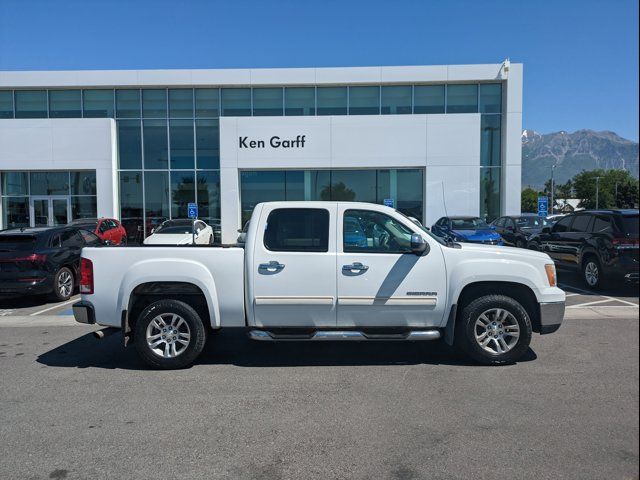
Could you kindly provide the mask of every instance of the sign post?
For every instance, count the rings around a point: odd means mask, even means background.
[[[188,218],[194,220],[198,218],[198,205],[195,203],[188,203]],[[192,244],[195,245],[195,221],[193,221],[192,224]]]
[[[540,196],[537,203],[538,205],[538,216],[541,217],[547,217],[548,215],[548,208],[549,202],[548,197],[544,196]]]

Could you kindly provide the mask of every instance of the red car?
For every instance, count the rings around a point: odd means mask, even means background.
[[[74,220],[71,224],[76,226],[80,226],[94,233],[105,242],[107,242],[112,245],[126,245],[127,241],[127,233],[125,229],[118,220],[111,218],[85,218]]]

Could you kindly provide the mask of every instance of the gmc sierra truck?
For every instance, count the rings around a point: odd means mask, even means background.
[[[156,368],[181,368],[192,364],[202,352],[209,332],[224,328],[245,328],[250,338],[262,341],[380,341],[420,341],[442,339],[479,363],[494,365],[516,362],[528,349],[533,332],[548,334],[560,328],[565,308],[565,293],[557,287],[554,263],[545,253],[508,247],[444,242],[401,213],[387,206],[350,202],[268,202],[255,206],[243,246],[149,246],[120,248],[102,247],[83,249],[80,273],[81,301],[72,306],[77,322],[120,328],[126,345],[133,344],[144,362]]]

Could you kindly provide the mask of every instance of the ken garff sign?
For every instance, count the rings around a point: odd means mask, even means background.
[[[271,148],[275,149],[284,148],[282,149],[295,148],[305,148],[306,135],[298,135],[294,138],[283,139],[277,135],[269,138],[268,142],[263,139],[251,139],[247,136],[238,136],[240,150],[241,149],[262,149],[267,148],[267,144]]]
[[[195,203],[188,203],[188,218],[198,218],[198,205]]]
[[[540,217],[544,217],[548,216],[548,197],[544,196],[540,196],[539,198],[538,196],[538,216]]]

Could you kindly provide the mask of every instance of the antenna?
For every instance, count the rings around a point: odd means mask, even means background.
[[[441,180],[442,190],[443,205],[445,212],[445,217],[448,217],[448,214],[446,205],[446,201],[444,189],[444,180]]]

